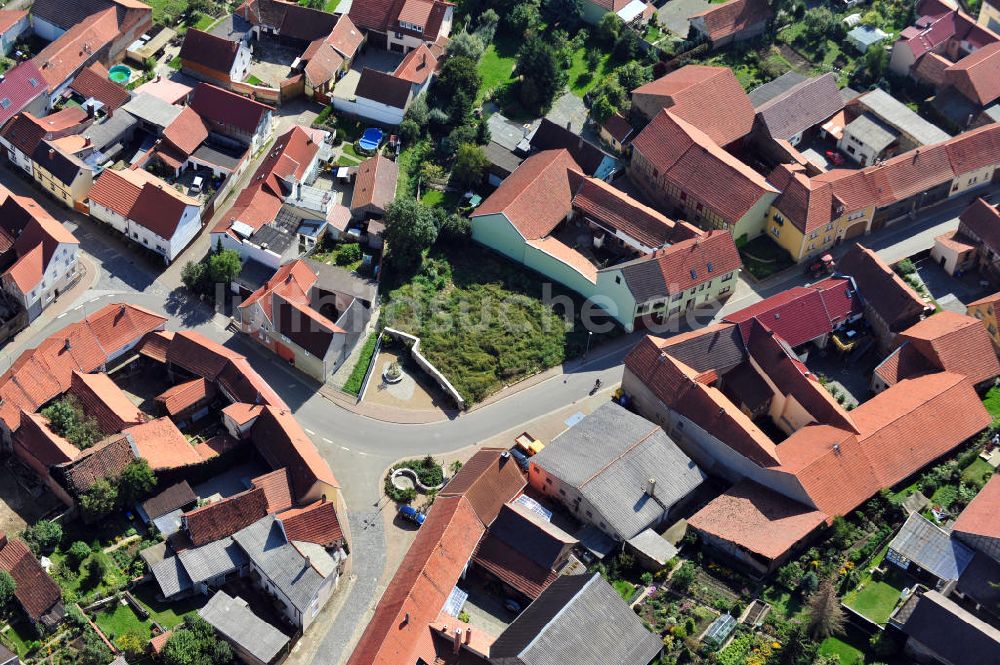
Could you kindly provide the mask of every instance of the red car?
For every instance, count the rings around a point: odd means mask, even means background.
[[[829,161],[836,166],[839,166],[843,164],[845,160],[843,156],[838,151],[832,150],[828,150],[824,153]]]

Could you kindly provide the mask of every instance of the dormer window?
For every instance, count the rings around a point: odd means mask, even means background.
[[[423,27],[409,22],[404,21],[400,21],[399,24],[401,28],[418,32],[423,32]]]
[[[691,269],[690,271],[690,275],[691,279],[697,279],[697,273],[695,269]]]

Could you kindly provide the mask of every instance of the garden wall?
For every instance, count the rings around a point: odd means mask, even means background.
[[[461,395],[441,372],[435,368],[433,364],[422,355],[419,350],[420,342],[420,338],[416,336],[409,334],[387,327],[384,332],[396,338],[411,342],[411,356],[424,371],[428,373],[449,396],[455,401],[459,408],[464,409],[466,405],[464,399]]]

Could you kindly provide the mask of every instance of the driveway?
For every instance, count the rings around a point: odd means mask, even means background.
[[[693,15],[710,7],[711,3],[706,0],[670,0],[657,10],[657,14],[660,25],[666,27],[669,31],[682,39],[686,39],[689,31],[688,18]]]

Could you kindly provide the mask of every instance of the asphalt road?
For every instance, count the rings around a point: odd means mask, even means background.
[[[266,351],[226,329],[227,319],[176,286],[178,268],[163,272],[163,268],[90,219],[66,209],[42,195],[36,187],[7,168],[0,168],[0,182],[17,193],[39,199],[57,219],[65,220],[81,241],[81,249],[91,257],[102,272],[94,287],[56,319],[0,351],[0,371],[24,349],[109,302],[127,301],[167,314],[169,330],[193,329],[247,356],[253,366],[285,400],[340,480],[354,525],[370,524],[380,511],[380,481],[385,469],[398,458],[450,452],[483,441],[512,427],[584,399],[598,377],[606,387],[620,382],[627,345],[606,353],[596,348],[587,362],[497,402],[447,420],[428,424],[400,424],[376,420],[354,413],[316,393],[316,385]],[[384,536],[380,531],[364,534],[353,550],[357,580],[341,613],[322,639],[317,662],[337,662],[366,611],[373,605],[384,558]],[[957,227],[957,216],[967,204],[966,200],[949,202],[911,222],[894,225],[866,238],[864,242],[890,261],[930,248],[935,236]],[[733,311],[807,280],[804,274],[797,270],[754,285],[743,283],[721,313]],[[204,251],[204,238],[181,261]]]

